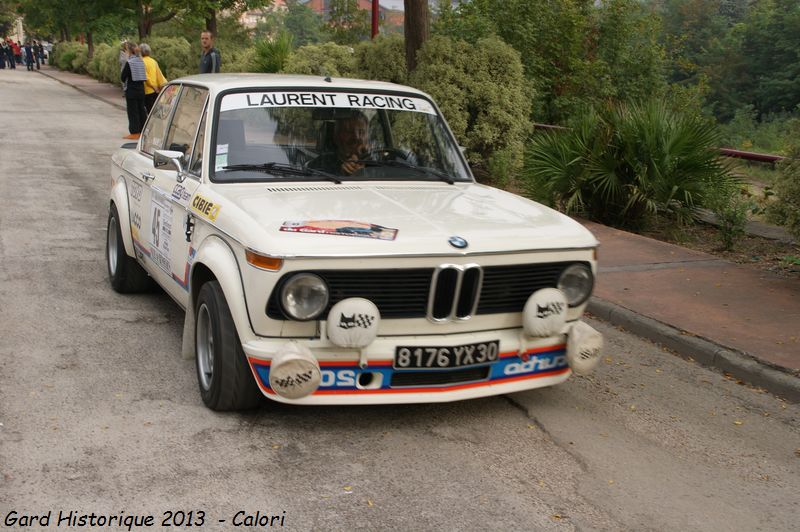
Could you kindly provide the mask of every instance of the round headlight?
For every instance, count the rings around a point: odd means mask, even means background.
[[[280,299],[283,310],[293,319],[303,321],[314,319],[325,310],[329,301],[329,293],[327,285],[319,276],[309,273],[301,273],[293,276],[284,283],[280,293]]]
[[[579,306],[587,300],[591,294],[593,287],[593,275],[589,267],[583,264],[573,264],[566,268],[559,277],[557,288],[565,294],[569,307]]]

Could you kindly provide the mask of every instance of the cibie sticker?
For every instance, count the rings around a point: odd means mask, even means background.
[[[205,218],[211,221],[215,221],[221,209],[221,206],[208,200],[200,195],[196,195],[192,201],[191,207],[192,211]]]
[[[402,95],[386,94],[334,93],[310,91],[299,91],[279,92],[258,92],[229,94],[224,97],[220,108],[221,112],[239,109],[269,107],[310,107],[382,109],[436,114],[434,107],[430,102],[422,98]]]
[[[364,222],[345,220],[311,220],[309,221],[285,221],[280,228],[280,231],[285,232],[320,234],[344,236],[386,240],[395,240],[398,230]]]

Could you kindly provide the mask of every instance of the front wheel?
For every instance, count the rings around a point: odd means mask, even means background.
[[[203,402],[209,408],[217,411],[240,410],[253,408],[259,405],[263,397],[258,388],[242,348],[226,299],[218,281],[210,281],[203,285],[199,293],[195,308],[195,338],[196,364],[199,388]]]
[[[109,210],[107,229],[106,256],[109,279],[113,289],[119,293],[135,293],[147,291],[152,287],[152,281],[148,274],[136,260],[125,252],[118,211],[113,203]]]

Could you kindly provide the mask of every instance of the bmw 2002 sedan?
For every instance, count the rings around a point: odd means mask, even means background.
[[[388,83],[300,76],[240,75],[200,75],[174,81],[162,91],[138,141],[113,153],[106,253],[111,286],[122,294],[144,290],[155,280],[186,312],[182,351],[195,359],[201,399],[212,410],[252,408],[265,396],[276,401],[306,405],[431,402],[461,400],[554,385],[597,366],[603,337],[580,319],[594,286],[597,241],[584,227],[560,213],[523,198],[476,183],[450,129],[430,96],[415,89]]]

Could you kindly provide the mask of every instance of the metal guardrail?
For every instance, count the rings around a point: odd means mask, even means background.
[[[719,148],[720,153],[725,156],[734,158],[738,158],[756,162],[773,163],[784,160],[786,157],[777,155],[751,152],[738,150],[727,148]]]
[[[755,162],[770,163],[775,163],[787,159],[784,156],[745,151],[728,148],[718,148],[721,155],[728,157],[742,159]],[[535,123],[533,124],[535,129],[552,130],[568,130],[568,127],[547,124]]]

